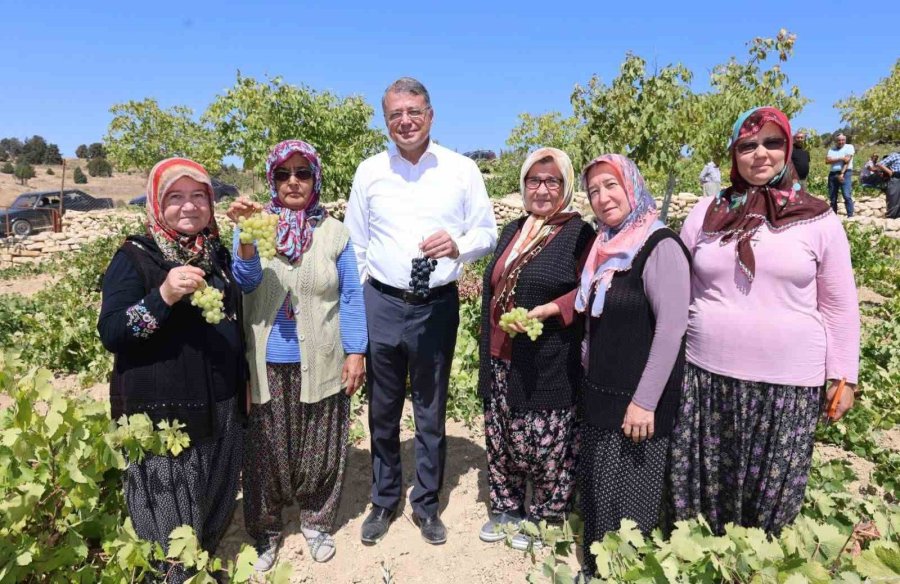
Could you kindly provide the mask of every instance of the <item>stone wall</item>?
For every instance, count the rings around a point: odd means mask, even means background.
[[[18,264],[35,263],[50,255],[77,250],[90,241],[116,232],[122,224],[137,223],[143,221],[143,212],[128,208],[89,212],[68,212],[63,219],[63,229],[61,233],[43,232],[22,238],[11,237],[0,240],[0,269]],[[856,213],[853,219],[846,219],[842,201],[838,211],[844,220],[883,231],[888,236],[900,238],[900,219],[885,219],[885,199],[883,195],[855,199]],[[515,193],[492,202],[498,225],[503,225],[521,216],[523,212],[521,197]],[[692,193],[680,193],[673,196],[668,215],[677,218],[684,217],[700,198]],[[588,219],[592,214],[585,193],[575,193],[573,206]],[[347,204],[345,200],[340,199],[334,202],[324,204],[331,214],[342,221]],[[222,226],[228,221],[224,214],[217,212],[216,217]]]

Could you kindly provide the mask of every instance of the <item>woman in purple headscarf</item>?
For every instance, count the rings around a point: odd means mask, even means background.
[[[300,510],[301,527],[314,561],[325,562],[335,554],[335,542],[329,532],[333,529],[341,492],[347,448],[350,416],[350,396],[363,384],[367,331],[358,269],[347,229],[320,205],[322,174],[319,158],[313,146],[296,139],[278,143],[266,160],[266,176],[272,200],[263,207],[243,197],[232,203],[228,215],[234,221],[260,211],[278,216],[274,259],[261,259],[254,243],[240,243],[240,226],[234,229],[234,275],[244,294],[244,320],[251,385],[251,404],[243,479],[244,512],[247,531],[255,538],[259,558],[256,569],[265,572],[274,565],[282,529],[281,509],[296,500]]]

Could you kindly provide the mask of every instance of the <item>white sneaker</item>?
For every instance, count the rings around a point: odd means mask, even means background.
[[[258,558],[254,566],[255,571],[262,573],[268,572],[275,564],[277,558],[277,554],[280,541],[280,537],[276,538],[269,538],[257,541],[255,548],[258,554]]]

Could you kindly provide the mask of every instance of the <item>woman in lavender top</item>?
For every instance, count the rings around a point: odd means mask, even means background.
[[[635,163],[623,156],[608,153],[593,160],[581,175],[600,228],[581,275],[581,282],[574,308],[587,316],[585,374],[582,383],[582,441],[578,464],[579,490],[584,527],[585,573],[592,576],[596,570],[594,556],[588,551],[593,542],[601,540],[606,532],[618,529],[623,519],[633,520],[646,535],[659,523],[671,432],[677,410],[684,367],[684,335],[687,324],[690,282],[689,255],[675,233],[660,223],[654,202]]]
[[[702,514],[715,533],[723,533],[728,522],[777,533],[795,518],[802,504],[813,451],[814,434],[823,401],[830,402],[839,391],[835,420],[852,406],[858,371],[859,345],[859,312],[847,238],[838,218],[823,201],[802,190],[791,162],[791,127],[785,115],[775,108],[766,107],[747,111],[735,122],[731,138],[731,185],[715,196],[701,199],[686,219],[680,236],[693,256],[690,315],[687,333],[686,374],[677,426],[673,435],[671,480],[674,519],[685,519]]]

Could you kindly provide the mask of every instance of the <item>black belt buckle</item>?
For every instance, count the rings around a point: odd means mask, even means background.
[[[403,290],[401,295],[401,299],[408,304],[422,304],[428,301],[428,296],[424,297],[420,296],[409,290]]]

